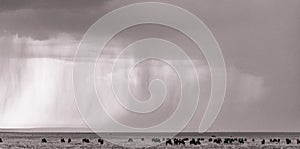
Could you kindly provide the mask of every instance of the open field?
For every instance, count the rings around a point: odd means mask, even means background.
[[[240,133],[232,134],[197,134],[181,134],[175,137],[180,140],[187,138],[185,141],[185,145],[181,144],[179,145],[175,145],[174,138],[171,141],[173,145],[167,144],[163,141],[169,139],[162,134],[156,135],[146,135],[136,134],[134,135],[130,134],[120,135],[106,134],[105,136],[111,140],[118,142],[119,145],[114,144],[106,141],[102,144],[98,142],[99,136],[89,133],[10,133],[6,132],[4,133],[0,133],[0,136],[3,142],[0,144],[0,148],[126,148],[122,146],[127,146],[127,148],[134,147],[141,147],[141,146],[153,148],[300,148],[300,143],[296,141],[300,138],[299,134],[257,134],[238,134]],[[201,144],[193,145],[189,145],[193,137],[196,141],[198,137]],[[82,142],[83,137],[89,139],[90,143]],[[228,141],[229,140],[236,140],[230,143],[228,142],[224,143],[226,137]],[[161,143],[153,141],[153,137],[161,141]],[[47,143],[41,143],[43,138],[47,139]],[[280,141],[278,140],[272,142],[270,139],[280,139]],[[286,139],[292,140],[288,145]],[[67,143],[68,138],[72,139],[70,143]],[[61,142],[62,137],[66,142]],[[214,140],[222,140],[219,143]],[[262,140],[266,140],[263,145]],[[131,137],[132,141],[129,141]]]

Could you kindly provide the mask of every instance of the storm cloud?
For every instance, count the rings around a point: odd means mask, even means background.
[[[300,122],[299,118],[300,108],[300,57],[300,27],[300,1],[296,0],[285,1],[275,0],[258,1],[260,0],[248,1],[233,0],[227,1],[188,1],[158,1],[177,5],[190,11],[199,17],[210,29],[221,47],[227,68],[227,90],[224,103],[217,119],[209,131],[300,131]],[[72,82],[73,59],[80,40],[88,28],[103,15],[117,8],[140,1],[114,0],[110,1],[56,0],[47,1],[25,0],[21,1],[7,0],[0,0],[0,128],[52,127],[62,127],[66,126],[77,127],[86,127],[75,104]],[[177,31],[164,27],[154,27],[155,25],[142,25],[129,29],[116,37],[104,53],[108,61],[127,44],[136,39],[141,39],[147,36],[165,38],[183,46],[192,55],[198,55],[190,50],[197,48]],[[201,81],[205,95],[201,99],[197,112],[186,129],[190,131],[195,131],[200,123],[210,90],[210,74],[205,57],[195,57],[201,77]],[[144,67],[138,71],[147,72],[144,76],[150,76],[158,70],[149,65],[149,69]],[[136,32],[130,33],[133,29]]]

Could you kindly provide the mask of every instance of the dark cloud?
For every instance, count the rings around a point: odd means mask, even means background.
[[[30,0],[20,1],[10,1],[2,0],[0,3],[0,18],[1,22],[0,27],[0,32],[7,32],[11,34],[17,34],[20,36],[25,36],[30,37],[35,39],[44,40],[57,35],[65,33],[70,34],[76,38],[80,38],[85,31],[98,19],[106,13],[107,9],[107,1],[84,1],[80,0],[70,1],[47,1],[43,0],[39,1]]]
[[[87,1],[83,0],[49,0],[24,0],[20,1],[16,0],[0,0],[0,11],[13,11],[23,9],[54,9],[52,8],[59,9],[87,9],[92,7],[96,7],[102,5],[109,0],[91,0]]]
[[[35,39],[44,40],[57,35],[65,33],[71,34],[74,36],[78,36],[88,28],[96,18],[97,17],[93,17],[95,19],[91,19],[92,16],[86,13],[77,13],[69,12],[66,10],[55,10],[57,11],[49,10],[37,10],[25,9],[3,14],[0,14],[0,19],[2,23],[1,28],[11,34],[17,34],[23,36],[31,37]]]

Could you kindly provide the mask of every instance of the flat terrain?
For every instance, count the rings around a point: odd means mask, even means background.
[[[105,134],[105,137],[118,143],[117,145],[104,140],[104,144],[100,144],[97,140],[101,137],[91,133],[14,133],[4,132],[0,134],[0,138],[4,141],[0,144],[0,148],[122,148],[137,147],[164,148],[300,148],[300,143],[297,145],[297,139],[300,139],[300,135],[296,134],[238,134],[240,133],[232,134],[190,134],[181,134],[175,137],[175,138],[179,139],[188,138],[184,145],[167,145],[162,141],[168,139],[163,135],[145,135],[143,136],[140,134],[133,135],[129,134],[121,135]],[[193,138],[201,138],[201,145],[190,145],[190,140]],[[238,141],[228,144],[224,142],[225,138],[234,139],[241,139],[245,142],[241,143]],[[82,141],[83,137],[89,139],[90,143],[83,143]],[[278,142],[270,142],[270,140],[275,138],[281,140]],[[153,137],[159,139],[161,143],[152,141]],[[214,140],[219,138],[223,141],[219,143],[214,142]],[[47,139],[47,143],[41,143],[43,138]],[[290,144],[287,144],[286,139],[292,140]],[[69,137],[72,141],[70,143],[66,143]],[[63,137],[66,142],[64,143],[60,141]],[[265,144],[262,144],[262,140],[265,140]],[[132,141],[128,141],[131,137]]]

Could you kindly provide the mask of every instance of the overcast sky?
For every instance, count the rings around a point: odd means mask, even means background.
[[[212,131],[300,131],[300,42],[300,1],[296,0],[285,1],[277,0],[253,1],[239,0],[220,1],[214,0],[200,0],[181,1],[159,1],[177,5],[190,11],[196,15],[206,24],[213,34],[221,47],[226,64],[228,76],[227,89],[224,104],[218,117],[210,129]],[[85,127],[75,104],[72,81],[73,58],[80,40],[89,27],[102,16],[110,11],[125,5],[140,1],[115,0],[107,1],[92,0],[88,1],[78,0],[26,0],[22,1],[6,0],[0,0],[0,128],[51,127]],[[196,48],[191,41],[177,31],[170,28],[157,25],[141,25],[127,29],[116,36],[105,49],[105,54],[109,56],[115,54],[127,45],[135,40],[150,37],[157,37],[166,39],[178,44],[188,51],[192,51]],[[186,130],[193,131],[197,129],[206,104],[210,86],[209,83],[210,79],[206,61],[200,53],[199,57],[195,56],[200,79],[199,82],[203,84],[203,93],[197,113]],[[157,70],[155,62],[140,66],[139,71],[150,79],[156,71],[160,71],[169,76],[165,81],[173,84],[172,71],[168,68]],[[157,117],[158,121],[165,118],[176,106],[171,104],[161,117]],[[116,107],[115,113],[123,113],[122,117],[128,122],[137,122]],[[99,81],[105,77],[105,70],[108,66],[102,66],[98,69],[102,70]],[[136,94],[143,98],[147,93],[143,90],[137,89]],[[169,94],[168,99],[176,99],[175,95]],[[171,88],[176,92],[179,88]]]

